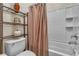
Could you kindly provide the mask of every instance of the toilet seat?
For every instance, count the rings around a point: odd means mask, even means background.
[[[35,56],[35,54],[31,51],[27,51],[29,50],[25,51],[17,55],[18,56]]]

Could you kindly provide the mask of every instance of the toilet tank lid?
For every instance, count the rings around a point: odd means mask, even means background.
[[[5,41],[5,43],[10,44],[14,43],[25,40],[25,38],[21,38],[17,39],[13,39],[9,40],[11,39]]]

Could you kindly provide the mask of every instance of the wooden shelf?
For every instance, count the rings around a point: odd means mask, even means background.
[[[9,7],[5,6],[3,6],[3,11],[9,12],[13,14],[15,14],[21,16],[26,16],[26,14],[20,11],[17,13],[16,14],[15,10]]]
[[[67,23],[68,22],[72,22],[73,21],[73,17],[68,17],[70,18],[66,18]]]
[[[3,24],[7,24],[14,25],[20,25],[27,26],[27,24],[16,23],[8,22],[3,22]]]
[[[67,31],[70,31],[68,32],[73,31],[73,26],[69,27],[65,27]]]
[[[3,37],[3,39],[14,38],[20,37],[24,36],[24,34],[23,34],[19,36],[17,36],[11,35]],[[25,36],[26,34],[27,35],[26,33]]]

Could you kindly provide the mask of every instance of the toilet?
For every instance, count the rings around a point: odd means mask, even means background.
[[[24,51],[25,47],[25,38],[21,38],[17,39],[13,39],[9,40],[11,39],[5,41],[5,54],[9,56],[35,56],[35,53],[31,51],[28,50]]]

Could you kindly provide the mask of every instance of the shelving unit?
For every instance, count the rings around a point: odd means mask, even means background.
[[[72,22],[73,21],[73,17],[68,17],[67,19],[66,17],[66,22]]]
[[[69,32],[73,31],[74,27],[74,18],[72,17],[68,17],[65,19],[67,24],[65,28],[67,28],[65,29]]]
[[[12,25],[23,26],[23,28],[24,34],[23,34],[19,36],[15,36],[11,35],[3,37],[4,38],[9,38],[13,37],[11,38],[15,37],[13,38],[18,37],[24,36],[24,38],[27,34],[25,32],[25,28],[27,25],[26,23],[25,25],[25,20],[26,14],[20,11],[18,12],[20,13],[16,13],[15,10],[6,6],[1,6],[3,7],[3,11],[6,12],[16,15],[21,16],[19,17],[23,17],[23,25],[22,23],[18,23],[8,22],[3,21],[3,24],[10,25]]]
[[[2,54],[3,53],[3,41],[4,39],[10,39],[10,38],[18,38],[18,37],[21,37],[23,36],[27,38],[27,41],[28,41],[28,34],[27,33],[28,33],[28,23],[27,24],[25,23],[25,17],[27,17],[27,14],[24,13],[23,12],[19,11],[19,13],[16,13],[15,10],[9,7],[6,6],[3,6],[3,4],[2,3],[0,3],[0,54]],[[10,25],[10,26],[19,26],[22,27],[23,33],[20,35],[19,36],[15,36],[12,34],[6,36],[3,36],[4,33],[3,28],[4,30],[7,30],[6,32],[8,33],[9,31],[8,29],[4,29],[4,27],[6,25],[8,26]],[[4,16],[3,14],[4,12],[11,15],[16,15],[20,17],[22,17],[23,22],[22,23],[15,23],[11,20],[11,21],[4,21],[4,20],[7,20],[9,18],[5,15],[6,17],[5,18],[3,18]],[[26,27],[27,27],[27,33],[25,33],[26,32]],[[14,17],[12,17],[11,19],[14,19]],[[12,32],[12,29],[10,28],[9,29],[11,29]],[[9,16],[9,17],[11,17]],[[6,18],[7,17],[7,19]],[[7,32],[8,31],[8,32]],[[26,37],[27,36],[27,37]]]
[[[27,26],[27,24],[16,23],[8,22],[3,22],[3,24],[15,25],[18,25]]]
[[[69,40],[74,40],[70,37],[76,34],[79,38],[79,20],[78,16],[73,17],[75,16],[71,17],[65,18],[66,22],[66,27],[65,25],[66,32],[69,36]]]
[[[65,19],[66,20],[66,24],[68,25],[66,27],[68,31],[68,28],[69,28],[69,31],[71,28],[77,30],[76,28],[78,28],[79,27],[79,20],[78,20],[78,17],[68,17]],[[70,28],[69,27],[70,27]],[[71,30],[72,31],[72,30]]]
[[[74,31],[73,30],[73,26],[69,27],[65,27],[68,32]]]
[[[10,38],[15,38],[19,37],[24,36],[24,34],[20,35],[21,36],[15,36],[11,35],[3,37],[3,39]],[[27,35],[26,33],[25,36],[26,35]]]

